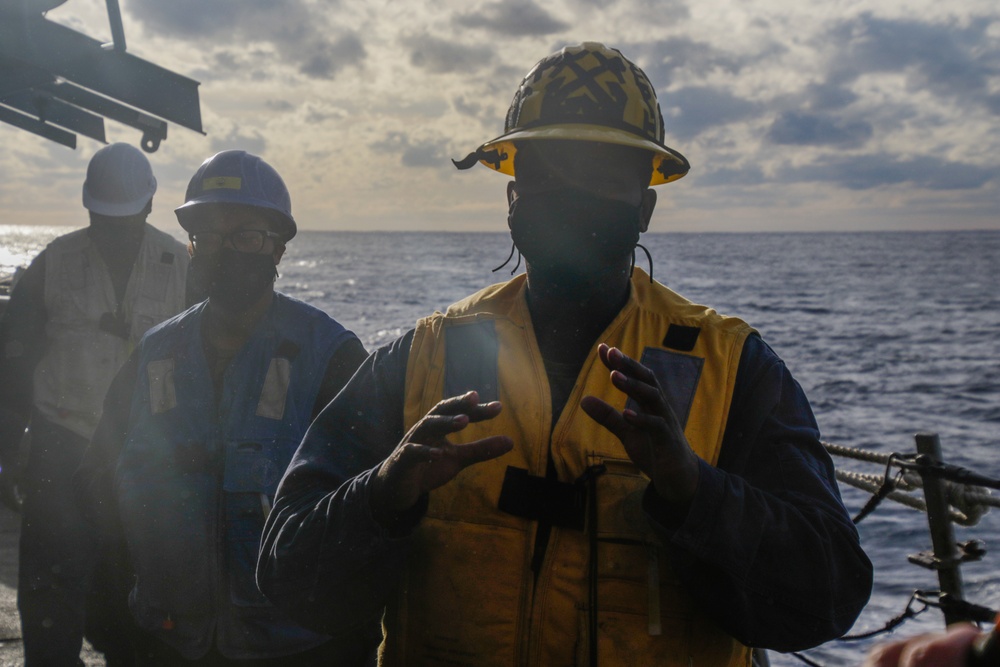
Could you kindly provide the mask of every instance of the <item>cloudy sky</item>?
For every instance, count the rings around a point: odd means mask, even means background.
[[[160,183],[152,221],[164,229],[175,224],[170,210],[181,202],[187,181],[202,159],[224,148],[242,148],[262,155],[286,178],[300,227],[310,229],[505,230],[505,178],[483,167],[459,173],[450,163],[502,131],[503,117],[520,79],[536,61],[567,43],[595,40],[615,46],[644,69],[656,88],[666,121],[667,143],[687,155],[693,167],[689,177],[661,188],[652,231],[727,231],[1000,228],[1000,5],[994,0],[963,0],[957,3],[908,0],[456,0],[121,0],[129,52],[201,82],[201,110],[206,136],[172,125],[168,137],[151,159]],[[0,223],[85,225],[79,190],[88,159],[101,145],[81,136],[74,151],[0,123]],[[104,0],[70,0],[47,17],[99,40],[111,40]],[[108,121],[109,140],[140,142],[137,130]]]

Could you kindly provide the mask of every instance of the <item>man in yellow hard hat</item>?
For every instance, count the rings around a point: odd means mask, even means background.
[[[639,67],[603,44],[587,43],[563,49],[537,63],[522,82],[507,115],[505,132],[457,165],[467,168],[478,162],[515,178],[508,186],[508,223],[514,244],[526,262],[526,275],[491,286],[417,323],[414,330],[371,356],[336,400],[316,419],[286,473],[265,529],[257,579],[264,593],[307,625],[329,631],[349,629],[385,609],[380,663],[387,665],[749,665],[751,645],[793,651],[837,637],[850,627],[870,595],[872,569],[843,505],[808,402],[782,362],[747,324],[686,300],[633,266],[636,243],[649,224],[657,197],[651,186],[678,180],[690,169],[686,158],[664,144],[663,121],[653,88]]]

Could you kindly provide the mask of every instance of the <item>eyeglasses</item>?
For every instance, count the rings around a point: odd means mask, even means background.
[[[226,234],[215,232],[198,232],[188,235],[195,250],[205,254],[211,254],[219,251],[227,240],[235,250],[245,253],[257,253],[261,251],[267,238],[280,239],[281,235],[272,231],[249,229],[242,229]]]

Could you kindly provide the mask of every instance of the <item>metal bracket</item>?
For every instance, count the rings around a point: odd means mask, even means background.
[[[940,558],[934,555],[933,551],[924,551],[907,557],[909,562],[931,570],[939,571],[951,568],[962,563],[980,561],[986,555],[987,550],[983,541],[979,540],[971,540],[964,542],[956,543],[957,550],[952,558]]]

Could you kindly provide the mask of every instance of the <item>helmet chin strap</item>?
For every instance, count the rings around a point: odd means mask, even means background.
[[[649,265],[649,280],[651,284],[653,281],[653,263],[651,255],[647,248],[640,243],[636,243],[636,247],[642,249],[646,255]],[[630,279],[634,271],[635,263],[635,248],[633,248],[630,269]]]
[[[500,265],[494,268],[491,272],[496,272],[505,267],[511,261],[516,251],[518,256],[516,266],[511,270],[510,275],[514,275],[521,263],[521,256],[519,250],[518,252],[516,246],[512,241],[512,245],[510,253],[504,262]],[[649,268],[649,282],[653,283],[653,262],[650,251],[642,244],[636,243],[636,248],[641,248],[647,257]],[[633,248],[631,259],[629,277],[633,275],[635,264],[635,248]]]
[[[512,243],[511,251],[504,263],[491,270],[491,272],[496,272],[505,267],[509,263],[514,254],[516,250],[518,254],[517,262],[514,268],[511,270],[510,275],[514,275],[520,265],[521,261],[521,255],[519,250],[516,249],[516,244]]]

